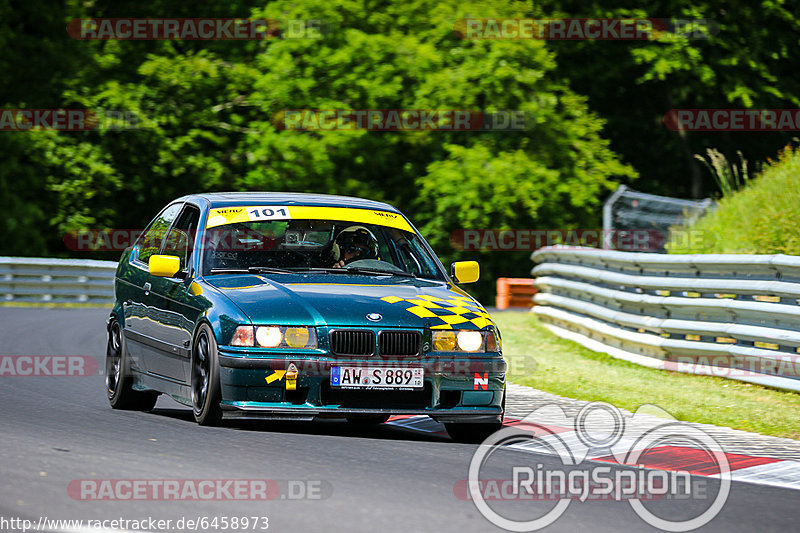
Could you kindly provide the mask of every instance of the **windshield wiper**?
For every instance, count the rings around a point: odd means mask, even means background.
[[[247,268],[213,268],[210,270],[211,274],[232,273],[249,274],[247,273],[256,274],[263,273],[286,274],[293,273],[292,270],[269,267],[249,267]]]
[[[416,278],[414,274],[403,271],[393,271],[356,267],[310,267],[306,268],[298,268],[297,270],[308,272],[321,272],[335,274],[362,274],[375,275],[398,276]]]
[[[296,267],[295,271],[312,272],[340,273],[346,273],[346,269],[341,268],[329,267]]]
[[[342,270],[353,273],[360,274],[385,275],[391,276],[395,276],[408,277],[415,278],[416,276],[412,273],[407,272],[403,271],[391,271],[358,267],[347,267]]]
[[[279,274],[287,274],[294,273],[294,271],[287,269],[278,268],[272,267],[266,267],[252,266],[247,268],[247,271],[251,273],[256,273]]]
[[[210,269],[210,274],[233,273],[244,273],[242,274],[250,273],[248,269],[236,268],[214,268]]]

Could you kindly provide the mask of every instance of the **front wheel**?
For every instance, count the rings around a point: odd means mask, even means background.
[[[126,346],[122,334],[121,326],[115,319],[108,328],[108,337],[106,363],[106,377],[107,395],[112,409],[149,411],[153,409],[158,397],[158,393],[150,391],[137,391],[132,388],[132,378],[129,374],[129,365]]]
[[[206,323],[199,327],[193,350],[191,365],[191,386],[193,411],[196,422],[201,425],[210,426],[219,425],[222,419],[222,411],[220,406],[221,396],[221,390],[219,380],[219,368],[216,342],[212,330]]]

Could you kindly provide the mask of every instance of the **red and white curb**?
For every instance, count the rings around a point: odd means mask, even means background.
[[[800,462],[761,456],[724,452],[729,466],[730,478],[733,481],[800,490]],[[718,465],[704,450],[687,446],[665,445],[647,449],[642,455],[635,454],[638,458],[635,466],[651,469],[673,471],[684,471],[694,475],[716,478],[720,477]],[[530,425],[518,419],[505,418],[504,426],[515,427],[539,434],[539,438],[522,443],[508,444],[509,448],[525,452],[552,455],[557,455],[552,446],[548,445],[548,440],[556,433],[566,447],[581,446],[574,429],[548,425]],[[424,415],[391,416],[387,424],[409,430],[447,436],[444,425]],[[586,460],[620,464],[613,455],[605,453],[589,453]],[[627,438],[618,444],[633,446],[637,439]]]

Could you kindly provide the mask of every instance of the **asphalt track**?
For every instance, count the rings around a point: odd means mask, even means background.
[[[51,519],[156,519],[176,521],[182,518],[268,516],[269,531],[426,532],[502,531],[481,516],[472,502],[456,498],[453,485],[467,477],[468,466],[476,445],[458,444],[441,435],[415,433],[399,427],[357,428],[343,421],[234,423],[221,428],[199,428],[186,409],[163,396],[152,413],[111,411],[106,398],[101,374],[84,377],[56,377],[0,376],[0,473],[0,518]],[[106,309],[40,309],[0,307],[0,355],[92,355],[103,361]],[[270,501],[83,501],[67,491],[71,481],[83,479],[267,479],[280,481],[281,495]],[[795,531],[800,513],[800,491],[734,482],[726,506],[703,530],[714,531]],[[573,502],[548,531],[656,531],[633,512],[627,502]],[[652,502],[651,509],[667,517],[701,512],[708,502],[693,500]],[[552,507],[552,502],[504,502],[510,513],[531,518]],[[287,480],[320,489],[320,497],[291,499]],[[500,473],[519,463],[520,456],[511,451],[496,456],[490,467]],[[557,458],[543,455],[536,462],[555,468],[561,463]]]

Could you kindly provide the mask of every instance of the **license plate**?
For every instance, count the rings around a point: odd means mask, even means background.
[[[398,390],[423,388],[424,368],[361,367],[335,366],[331,370],[331,386],[346,389],[393,389]]]

